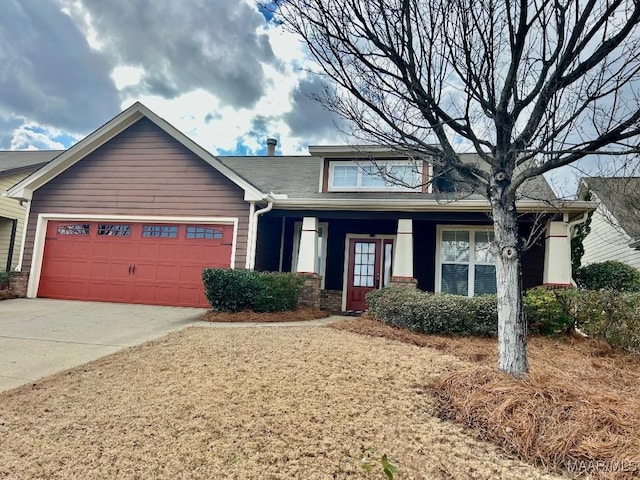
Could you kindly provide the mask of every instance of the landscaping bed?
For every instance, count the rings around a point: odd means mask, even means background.
[[[440,415],[471,428],[479,438],[491,440],[506,449],[531,462],[570,472],[577,477],[612,479],[630,479],[640,477],[640,411],[637,394],[640,389],[640,362],[632,356],[615,350],[602,340],[567,337],[529,337],[530,372],[522,382],[497,371],[497,340],[488,338],[450,337],[421,334],[390,326],[369,318],[347,320],[333,324],[333,328],[374,336],[390,338],[414,345],[434,348],[476,365],[444,374],[434,385]]]
[[[210,322],[252,322],[259,323],[290,322],[305,321],[326,318],[330,315],[325,311],[308,307],[299,307],[295,310],[277,312],[263,313],[247,310],[240,312],[225,312],[209,311],[200,316],[200,320]]]
[[[189,328],[135,348],[131,348],[67,372],[0,394],[0,478],[96,479],[113,478],[202,479],[221,478],[258,479],[383,479],[380,458],[385,454],[399,469],[396,479],[544,479],[560,478],[505,454],[498,447],[467,434],[461,426],[437,418],[437,403],[430,386],[441,375],[473,365],[432,349],[321,327],[275,328]]]

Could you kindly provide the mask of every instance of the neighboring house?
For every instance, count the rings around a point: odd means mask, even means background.
[[[0,196],[0,271],[9,271],[18,266],[21,242],[23,237],[23,228],[26,209],[18,200]],[[0,151],[0,193],[6,190],[24,179],[58,155],[62,151]]]
[[[421,183],[431,175],[431,165],[421,160],[415,166],[410,157],[384,148],[369,148],[366,152],[350,147],[310,147],[311,156],[275,157],[275,140],[268,141],[270,155],[258,157],[215,157],[138,102],[8,191],[8,195],[30,206],[21,271],[29,274],[27,296],[193,306],[208,306],[201,287],[202,267],[223,267],[278,271],[292,271],[304,274],[310,303],[334,310],[363,310],[366,292],[391,284],[417,285],[420,289],[469,295],[495,291],[495,270],[488,246],[493,237],[489,203],[476,193],[453,200],[455,193],[390,185],[374,171],[381,168],[409,183]],[[522,235],[528,235],[542,214],[552,219],[544,237],[523,255],[523,281],[526,288],[543,283],[569,285],[571,280],[568,230],[570,222],[591,208],[587,202],[558,202],[542,177],[528,183],[524,192],[535,198],[518,200]]]
[[[640,269],[640,177],[595,177],[581,179],[578,194],[578,199],[588,190],[592,193],[593,200],[598,202],[598,206],[593,215],[590,226],[590,232],[583,241],[584,253],[581,261],[583,265],[611,260],[619,261]]]

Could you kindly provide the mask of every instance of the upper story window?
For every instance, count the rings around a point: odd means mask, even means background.
[[[331,161],[329,165],[329,174],[328,191],[421,191],[422,183],[422,166],[406,160],[386,160],[382,161]]]

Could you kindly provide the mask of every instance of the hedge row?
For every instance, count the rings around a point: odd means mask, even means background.
[[[206,297],[214,311],[238,312],[245,310],[252,310],[256,312],[275,312],[295,309],[297,304],[304,280],[295,274],[285,273],[267,273],[243,270],[215,269],[204,269],[203,275],[204,290]]]
[[[497,334],[497,304],[495,295],[487,295],[472,297],[467,297],[445,294],[433,294],[413,289],[391,287],[370,292],[366,297],[369,313],[375,318],[386,323],[419,332],[430,334],[452,334],[459,335],[492,336]]]
[[[604,339],[612,345],[640,355],[640,293],[618,292],[607,290],[592,291],[573,289],[556,290],[538,287],[525,292],[524,306],[529,332],[550,335],[561,333],[574,326],[591,335]],[[385,323],[427,334],[445,334],[483,336],[497,336],[497,304],[495,295],[468,297],[422,292],[414,289],[386,288],[367,294],[368,311],[375,318]]]

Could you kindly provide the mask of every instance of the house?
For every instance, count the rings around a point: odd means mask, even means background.
[[[598,206],[594,212],[591,221],[589,234],[583,239],[584,254],[582,258],[583,265],[611,260],[619,261],[640,269],[640,177],[595,177],[581,179],[577,198],[581,198],[587,191],[591,192],[592,200],[598,202]]]
[[[476,193],[453,198],[452,193],[420,185],[432,174],[430,163],[386,148],[311,147],[309,156],[275,156],[275,140],[269,140],[267,157],[215,157],[138,102],[9,190],[6,195],[29,206],[28,225],[20,270],[28,280],[26,296],[207,307],[201,284],[202,267],[224,267],[297,272],[305,276],[307,302],[334,310],[363,310],[365,293],[392,283],[468,295],[495,291],[495,268],[487,247],[493,236],[488,202]],[[591,206],[588,202],[558,202],[542,177],[526,185],[531,197],[518,200],[522,234],[528,236],[543,215],[551,219],[545,235],[523,256],[523,281],[526,288],[543,283],[569,285],[571,280],[568,230],[571,222]],[[391,185],[378,175],[381,169],[405,181],[403,185]]]
[[[19,201],[0,196],[0,271],[11,271],[18,265],[21,244],[23,237],[23,228],[26,209]],[[0,193],[16,184],[56,157],[62,151],[0,151]]]

